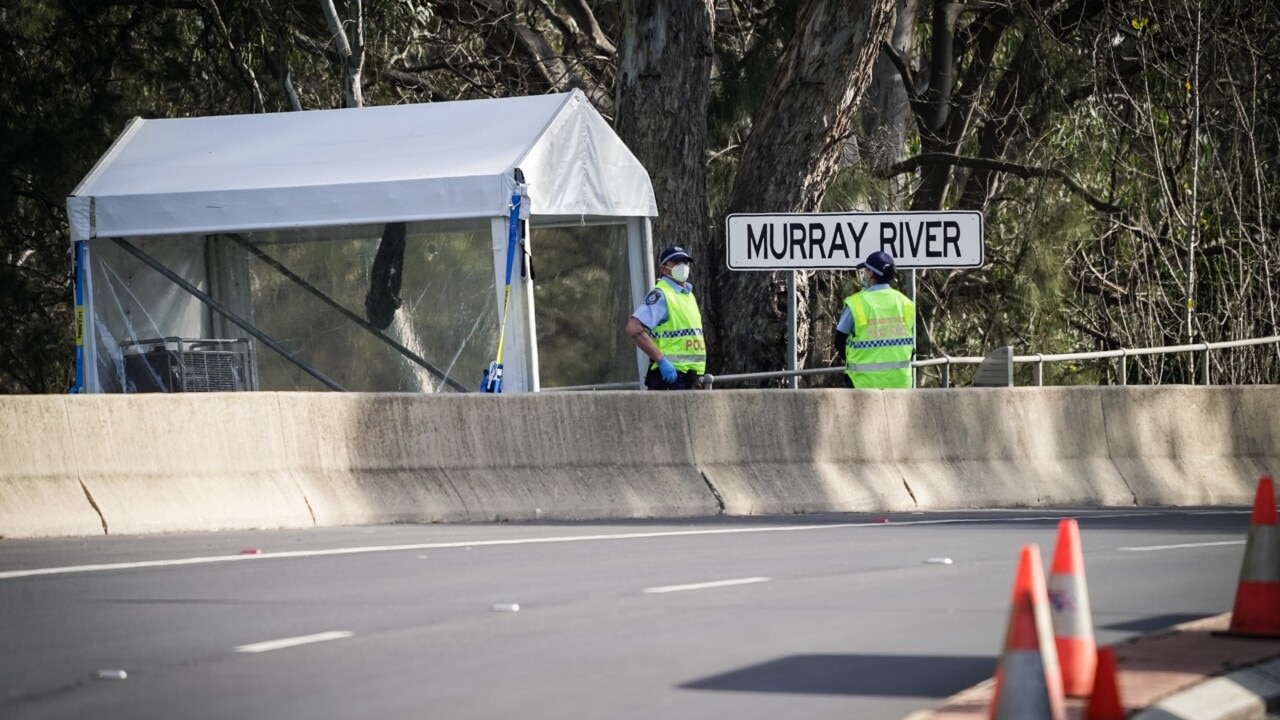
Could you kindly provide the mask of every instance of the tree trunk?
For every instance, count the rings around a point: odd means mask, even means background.
[[[952,152],[954,143],[944,134],[951,112],[955,59],[954,55],[955,25],[959,9],[948,0],[934,0],[932,9],[928,88],[924,92],[925,114],[918,119],[922,151]],[[926,165],[921,170],[920,184],[914,194],[911,210],[916,211],[941,209],[951,174],[951,167],[936,165]]]
[[[955,79],[957,31],[958,16],[966,7],[946,0],[935,0],[929,73],[929,86],[923,95],[925,109],[918,122],[921,139],[921,154],[955,154],[970,127],[976,104],[993,68],[995,54],[1014,17],[1009,8],[998,6],[983,10],[963,31],[965,38],[961,46],[968,46],[968,62],[960,82]],[[952,167],[931,163],[921,167],[920,182],[913,196],[911,209],[919,211],[942,210],[952,178]]]
[[[659,213],[653,224],[654,251],[673,244],[685,247],[695,257],[695,281],[700,289],[709,269],[721,261],[707,252],[706,161],[707,114],[710,91],[714,0],[625,0],[622,4],[623,20],[615,99],[615,130],[651,175]]]
[[[911,106],[902,75],[886,53],[879,53],[873,67],[872,78],[861,113],[862,127],[862,138],[859,144],[859,160],[873,168],[887,167],[904,159],[906,133],[911,120]],[[896,0],[896,21],[889,42],[890,47],[902,57],[909,57],[913,43],[915,22],[920,0]]]
[[[362,73],[365,56],[364,45],[362,0],[354,0],[353,36],[348,40],[345,27],[337,12],[332,0],[320,0],[321,6],[327,20],[337,52],[343,63],[344,82],[343,83],[344,107],[353,108],[363,107]]]
[[[803,10],[762,109],[754,119],[731,194],[729,212],[815,212],[839,167],[842,146],[851,133],[854,111],[870,83],[874,61],[894,22],[895,0],[870,0],[861,4],[838,0],[810,0]],[[786,272],[729,272],[716,262],[719,278],[713,313],[718,337],[733,337],[733,347],[720,349],[713,361],[718,373],[777,370],[784,368],[786,351]],[[798,363],[803,366],[807,352],[809,279],[812,273],[797,273]],[[723,232],[712,238],[713,254],[717,259],[724,256]]]
[[[1031,40],[1023,39],[1008,68],[1000,78],[986,112],[987,120],[980,131],[977,157],[984,159],[1016,161],[1018,153],[1009,154],[1015,143],[1027,137],[1026,109],[1030,96],[1038,88],[1027,76],[1033,74],[1022,72],[1034,61]],[[1002,174],[990,169],[977,169],[970,173],[957,209],[985,211],[988,201],[998,187]]]

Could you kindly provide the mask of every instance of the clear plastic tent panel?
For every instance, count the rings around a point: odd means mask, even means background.
[[[636,378],[636,349],[624,333],[623,327],[632,310],[626,225],[578,225],[566,227],[535,227],[533,231],[535,321],[537,330],[541,387],[549,388],[598,383],[634,382]]]
[[[90,243],[92,314],[98,392],[153,392],[215,390],[323,390],[326,385],[300,366],[305,365],[348,391],[391,392],[475,391],[483,369],[495,355],[498,329],[491,232],[487,220],[441,230],[439,224],[410,223],[404,226],[403,261],[394,251],[378,276],[375,261],[390,226],[380,225],[257,233],[135,239],[129,242],[272,339],[299,362],[293,362],[255,338],[108,238]],[[408,350],[404,353],[350,317],[370,320],[366,304],[392,309],[399,302],[381,334]],[[388,290],[398,279],[399,293]]]

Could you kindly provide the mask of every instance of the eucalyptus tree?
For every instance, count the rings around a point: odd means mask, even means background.
[[[172,11],[149,7],[92,6],[47,1],[11,3],[0,9],[0,98],[5,108],[0,124],[0,224],[0,378],[0,392],[61,392],[70,387],[74,344],[70,247],[67,237],[64,198],[138,108],[163,106],[169,93],[181,94],[195,82],[190,66],[174,57],[175,37],[183,32]],[[137,79],[141,69],[174,77],[174,90],[163,92]]]
[[[1276,160],[1274,143],[1276,11],[1231,1],[1207,6],[1189,0],[956,4],[937,0],[918,9],[916,44],[884,48],[902,78],[914,121],[904,160],[846,171],[909,181],[909,200],[882,186],[877,194],[862,187],[861,200],[917,209],[981,209],[987,214],[988,264],[980,270],[928,273],[920,285],[924,353],[978,354],[1004,343],[1035,351],[1063,352],[1244,338],[1275,333],[1273,255],[1267,237],[1276,223],[1269,205]],[[1275,380],[1275,348],[1219,354],[1217,371],[1237,379]],[[1189,382],[1196,371],[1196,356],[1129,363],[1134,377]],[[1097,381],[1113,377],[1106,366],[1059,367],[1059,379]]]
[[[60,114],[34,107],[7,120],[23,127],[8,138],[37,137],[42,115],[59,116],[67,156],[56,158],[57,176],[9,176],[10,186],[24,180],[40,197],[21,199],[32,219],[15,224],[5,249],[24,250],[5,270],[23,275],[32,291],[11,302],[5,317],[15,325],[14,336],[50,337],[44,347],[14,346],[0,361],[12,390],[56,390],[69,378],[69,278],[62,199],[132,114],[153,117],[298,110],[582,90],[650,168],[662,214],[656,224],[657,241],[692,245],[704,261],[703,292],[711,299],[726,285],[725,306],[772,302],[775,278],[729,278],[713,271],[722,252],[708,207],[709,108],[729,78],[771,90],[714,132],[741,138],[727,154],[746,171],[734,185],[731,174],[711,181],[712,192],[737,198],[734,206],[792,210],[815,206],[831,179],[856,101],[866,85],[878,42],[887,33],[886,0],[862,7],[818,0],[797,4],[758,0],[680,3],[657,0],[443,0],[389,4],[347,0],[176,0],[164,4],[136,0],[91,7],[63,0],[38,0],[6,15],[7,49],[59,44],[63,52],[34,65],[23,83],[8,83],[10,105],[22,108],[38,86],[88,88],[91,95],[62,99]],[[712,311],[709,322],[737,367],[771,366],[780,356],[770,337],[782,331],[773,312],[757,323],[741,324],[741,313]],[[39,297],[50,318],[43,326],[32,313],[32,297]],[[759,337],[755,345],[731,350],[740,331]],[[51,372],[36,377],[16,366],[17,360]],[[794,103],[794,116],[768,103]],[[63,327],[61,336],[39,330],[47,326]],[[809,132],[814,122],[828,124],[822,133]],[[22,58],[12,58],[8,70],[24,67]],[[761,58],[767,60],[745,69],[740,63]],[[15,141],[10,156],[23,163]],[[31,237],[24,247],[17,230]]]
[[[1083,330],[1102,346],[1201,343],[1280,334],[1278,319],[1280,253],[1274,240],[1280,225],[1275,178],[1280,167],[1280,96],[1276,91],[1280,77],[1280,12],[1271,5],[1257,6],[1232,0],[1206,5],[1188,0],[1136,4],[1128,15],[1117,18],[1114,40],[1095,44],[1100,70],[1094,81],[1088,117],[1076,112],[1073,117],[1092,128],[1092,174],[1109,180],[1115,200],[1124,209],[1096,224],[1096,239],[1077,250],[1073,259],[1078,283],[1071,304]],[[1278,348],[1274,346],[1226,351],[1213,356],[1213,375],[1234,382],[1275,382],[1280,379]],[[1176,359],[1154,358],[1135,363],[1129,372],[1140,380],[1196,382],[1202,369],[1198,353]]]
[[[820,210],[823,198],[839,169],[844,143],[852,135],[855,111],[870,83],[874,64],[882,43],[889,37],[895,13],[893,0],[851,3],[834,0],[812,0],[801,9],[760,108],[753,114],[727,204],[727,212],[811,212]],[[716,233],[711,245],[718,275],[711,297],[726,356],[719,368],[724,372],[782,368],[786,336],[785,283],[782,273],[728,273],[717,260],[724,256],[723,233]],[[809,303],[813,273],[797,274],[797,349],[801,364],[809,354],[810,338],[826,338],[830,334],[816,327]]]
[[[0,330],[13,340],[0,348],[0,390],[61,391],[70,378],[70,271],[62,199],[133,115],[153,117],[301,110],[583,90],[651,172],[661,215],[655,223],[656,243],[690,245],[701,260],[699,286],[714,346],[713,372],[779,369],[785,335],[782,276],[768,273],[729,274],[723,267],[723,217],[728,213],[868,209],[981,209],[987,216],[988,264],[980,270],[929,272],[920,283],[920,353],[978,354],[1000,344],[1059,351],[1240,338],[1276,333],[1276,198],[1278,9],[1234,0],[1203,6],[1193,0],[1056,1],[957,3],[940,0],[876,0],[849,4],[820,0],[445,0],[369,3],[362,0],[122,0],[108,4],[36,0],[6,8],[0,16],[0,90],[6,102],[0,206],[11,220],[0,228]],[[825,366],[835,354],[825,343],[845,278],[827,273],[800,276],[802,362]],[[1237,380],[1276,379],[1275,349],[1234,351],[1217,357],[1215,371]],[[1130,363],[1134,376],[1186,381],[1196,367],[1186,361]],[[1058,369],[1064,380],[1105,381],[1105,369]]]

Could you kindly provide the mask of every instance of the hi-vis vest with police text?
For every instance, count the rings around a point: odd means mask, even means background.
[[[846,373],[856,388],[909,388],[913,387],[910,364],[914,343],[915,306],[904,294],[892,289],[872,291],[862,291],[844,299],[853,319],[853,331],[846,340]]]
[[[701,315],[694,294],[679,292],[671,288],[666,281],[660,279],[654,288],[665,296],[667,311],[667,320],[652,329],[651,334],[656,346],[679,372],[693,371],[701,375],[705,372],[706,360],[706,349],[703,334]],[[655,368],[657,364],[651,363],[650,368]]]

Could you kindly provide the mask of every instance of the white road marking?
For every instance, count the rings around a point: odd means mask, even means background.
[[[372,553],[499,546],[576,542],[778,532],[816,531],[867,527],[881,529],[905,526],[1038,521],[1056,522],[1065,517],[1084,519],[1107,519],[1191,514],[1210,515],[1250,514],[1250,510],[1213,512],[1121,513],[1103,513],[1088,515],[1077,512],[1051,516],[1024,516],[969,518],[949,518],[929,520],[895,520],[888,523],[858,522],[817,525],[707,529],[703,530],[665,531],[511,539],[351,547],[320,550],[305,550],[263,553],[259,555],[225,555],[159,560],[54,567],[0,572],[0,580],[30,577],[119,570],[156,568],[235,562],[260,562],[272,559],[301,558]]]
[[[1148,546],[1121,547],[1117,550],[1135,552],[1140,552],[1173,549],[1194,548],[1236,545],[1241,545],[1245,544],[1246,540],[1234,540],[1230,541],[1225,541],[1164,545]]]
[[[767,582],[772,579],[764,576],[738,579],[689,584],[647,588],[642,591],[648,593],[665,593],[696,590]]]
[[[248,653],[259,653],[303,645],[351,637],[354,633],[347,631],[330,631],[310,635],[287,638],[243,645],[235,648],[235,652]]]

